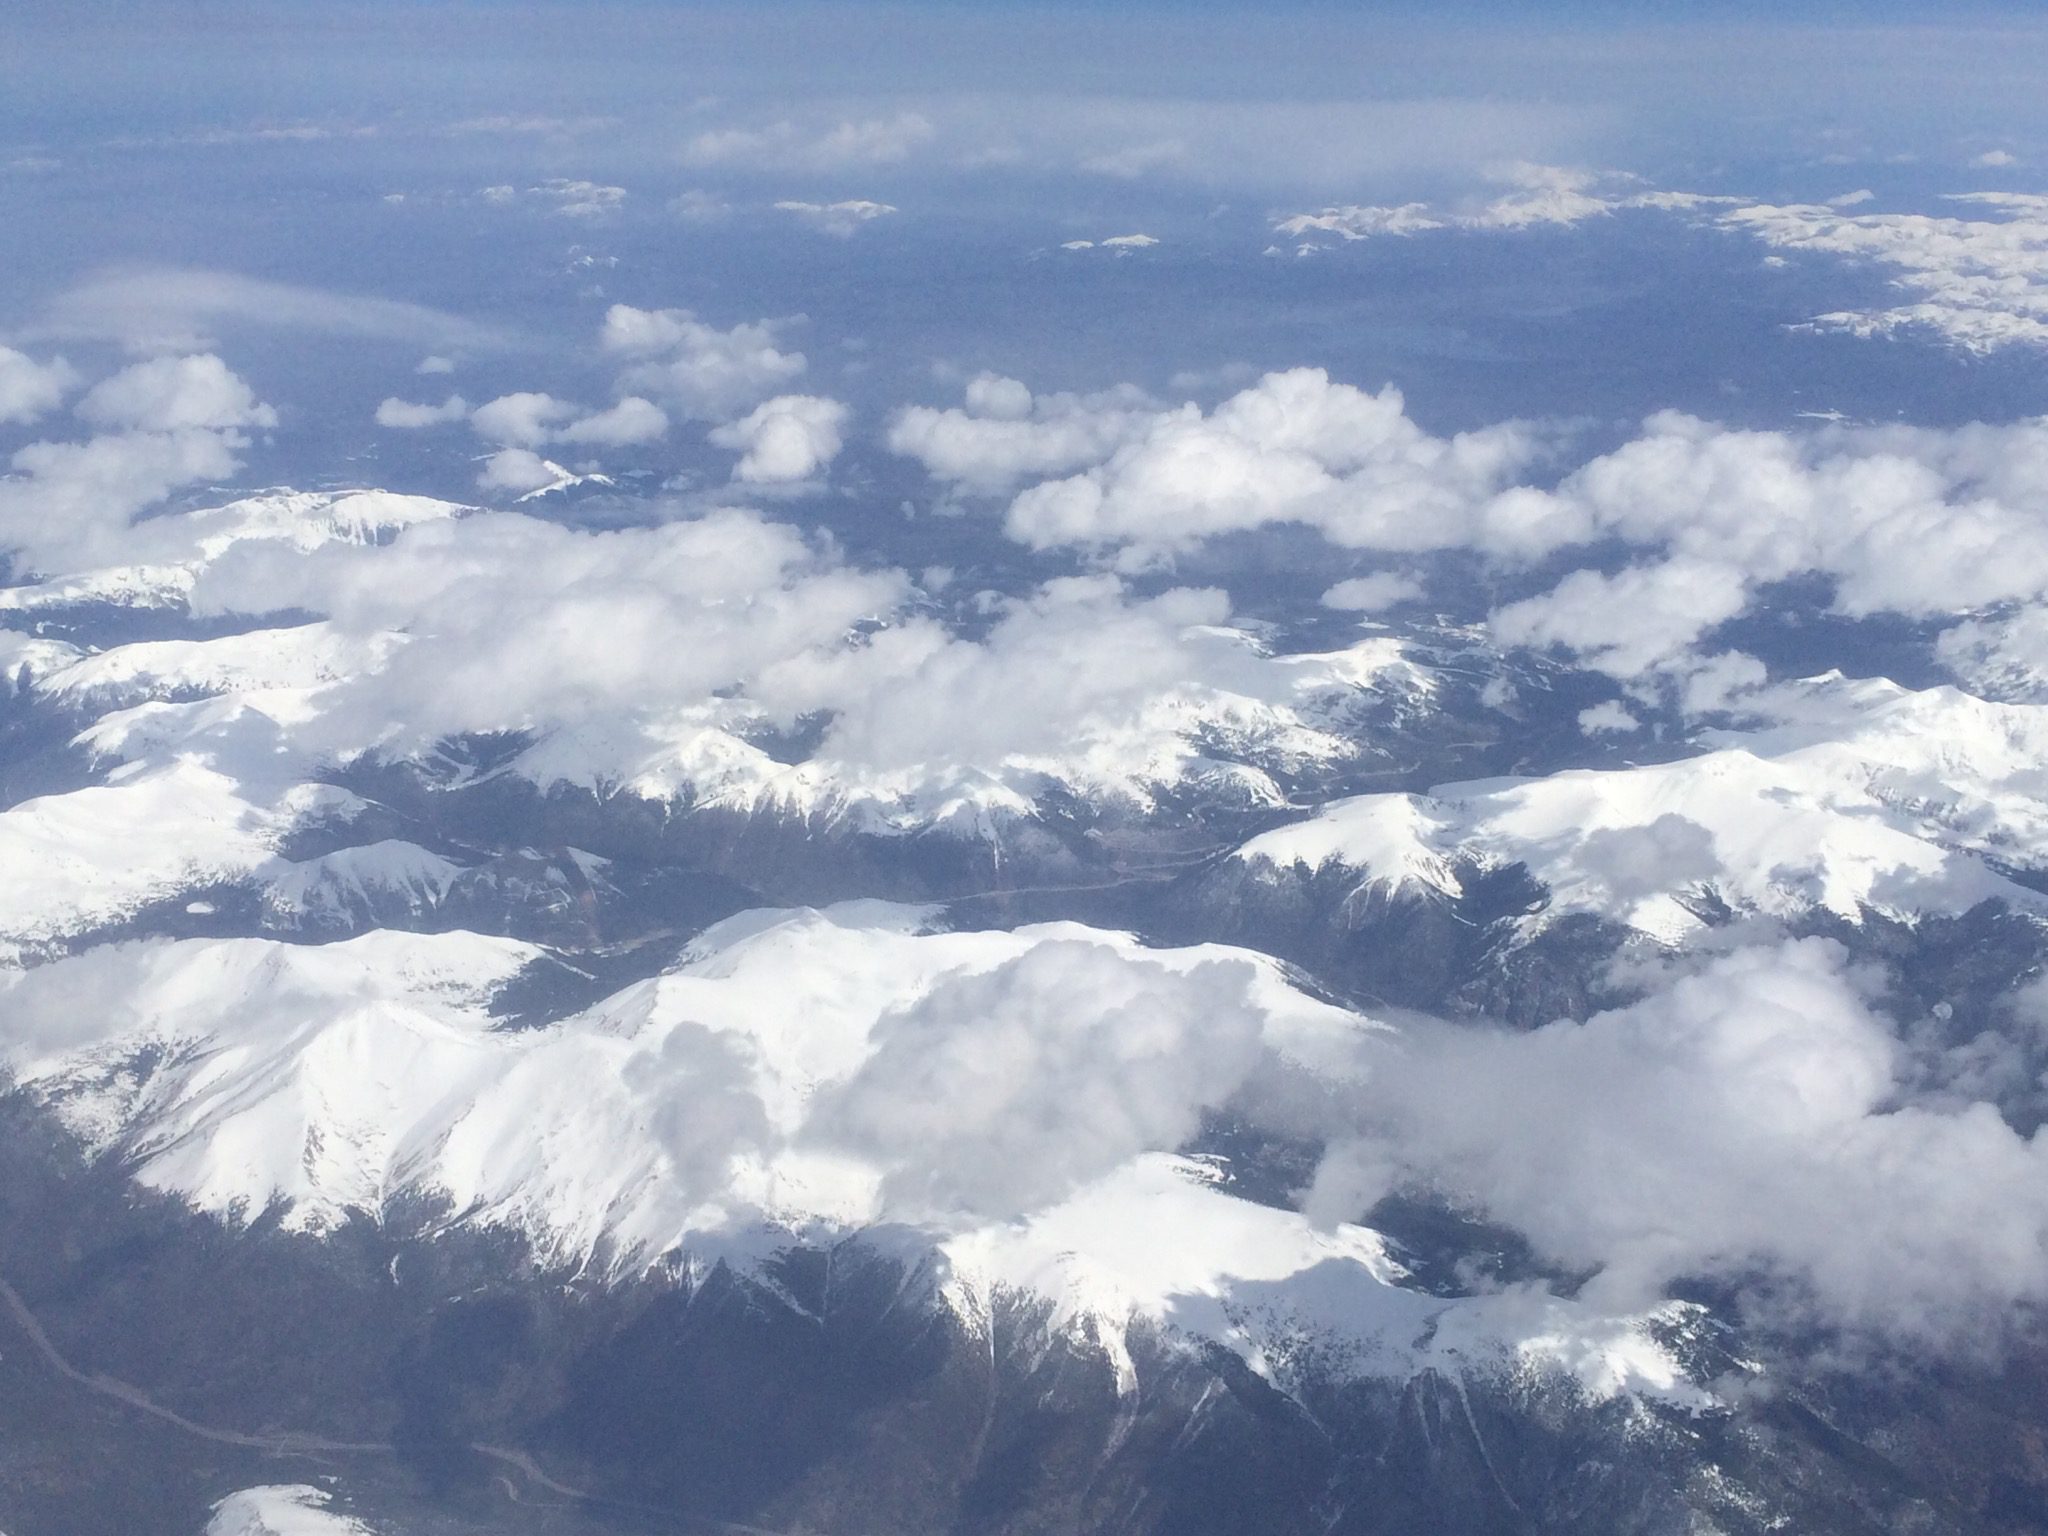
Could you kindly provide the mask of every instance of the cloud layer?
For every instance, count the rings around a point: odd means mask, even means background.
[[[1710,660],[1703,650],[1718,627],[1751,611],[1773,584],[1800,576],[1825,579],[1838,614],[1931,617],[2003,604],[2035,604],[2048,594],[2048,543],[2032,510],[2048,492],[2048,426],[2035,420],[1943,430],[1830,424],[1798,431],[1737,430],[1671,411],[1649,417],[1636,438],[1547,482],[1541,476],[1565,451],[1563,433],[1511,422],[1439,439],[1413,423],[1397,390],[1367,393],[1310,368],[1270,375],[1211,410],[1154,407],[1132,394],[1039,399],[1015,380],[976,378],[963,407],[907,409],[890,426],[889,445],[961,493],[1010,496],[1003,525],[1010,538],[1035,550],[1078,548],[1123,569],[1142,569],[1217,536],[1288,524],[1314,528],[1334,545],[1398,555],[1469,549],[1503,572],[1535,566],[1571,549],[1627,551],[1627,564],[1594,564],[1494,613],[1493,630],[1505,643],[1555,649],[1624,680],[1682,679],[1703,708],[1762,673],[1753,661]],[[1381,587],[1337,590],[1331,604],[1371,607],[1417,593],[1402,572],[1384,573]]]
[[[2041,1195],[2048,1140],[2016,1134],[1987,1102],[1935,1108],[1900,1102],[1901,1051],[1831,944],[1807,942],[1751,947],[1712,961],[1631,1007],[1518,1035],[1418,1024],[1378,1066],[1366,1095],[1377,1121],[1370,1133],[1337,1147],[1318,1175],[1310,1206],[1346,1216],[1405,1182],[1440,1190],[1522,1230],[1555,1259],[1596,1272],[1591,1291],[1605,1307],[1639,1304],[1687,1276],[1757,1282],[1752,1304],[1942,1347],[1982,1345],[2018,1307],[2048,1299],[2048,1200]]]

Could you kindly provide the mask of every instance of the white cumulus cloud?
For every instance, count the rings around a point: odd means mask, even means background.
[[[996,969],[949,978],[916,1003],[879,1018],[873,1030],[874,1051],[858,1073],[820,1104],[814,1134],[850,1147],[884,1168],[883,1195],[890,1212],[906,1217],[961,1213],[1005,1217],[1040,1209],[1149,1149],[1175,1149],[1196,1132],[1203,1108],[1224,1103],[1240,1088],[1258,1059],[1263,1021],[1249,994],[1256,972],[1243,963],[1215,962],[1174,970],[1120,954],[1098,943],[1048,940]]]
[[[527,448],[504,448],[488,457],[476,480],[479,489],[489,492],[505,492],[522,495],[547,488],[568,478],[568,471]]]
[[[1307,524],[1347,547],[1419,550],[1484,540],[1509,545],[1544,532],[1525,528],[1520,507],[1498,508],[1491,495],[1532,458],[1537,447],[1530,432],[1512,423],[1444,439],[1431,436],[1407,417],[1400,393],[1390,387],[1374,395],[1332,380],[1318,368],[1271,374],[1206,415],[1190,405],[1140,421],[1104,463],[1077,475],[1028,488],[1011,503],[1005,525],[1013,538],[1040,550],[1063,545],[1121,549],[1126,560],[1140,561],[1224,533],[1286,522]]]
[[[1337,583],[1324,592],[1320,600],[1323,606],[1337,610],[1373,613],[1422,596],[1423,588],[1414,578],[1392,572],[1376,572]]]
[[[542,392],[522,391],[498,397],[475,408],[469,418],[473,430],[486,440],[509,446],[531,448],[550,441],[562,422],[576,414],[576,406]]]
[[[1311,1210],[1348,1218],[1389,1189],[1418,1181],[1514,1225],[1556,1260],[1597,1271],[1587,1295],[1619,1308],[1660,1296],[1685,1276],[1716,1276],[1747,1284],[1752,1304],[1788,1306],[1801,1316],[1946,1345],[2001,1328],[2017,1305],[2048,1300],[2048,1139],[2015,1133],[1988,1102],[1935,1108],[1901,1101],[1903,1054],[1830,943],[1811,940],[1740,949],[1622,1009],[1521,1034],[1416,1023],[1376,1067],[1363,1095],[1370,1128],[1332,1154],[1310,1195]]]
[[[783,350],[775,327],[762,322],[742,323],[724,331],[700,321],[688,311],[673,309],[647,310],[621,304],[608,309],[600,338],[605,350],[626,360],[619,387],[668,402],[689,419],[720,421],[730,418],[801,375],[807,366],[803,353]]]
[[[839,453],[849,410],[840,402],[816,396],[785,395],[764,402],[745,417],[711,431],[710,440],[716,445],[742,453],[731,477],[737,482],[765,485],[782,485],[809,481],[819,474]]]
[[[630,396],[603,410],[594,412],[542,392],[525,391],[504,395],[475,408],[468,416],[472,429],[487,441],[511,448],[532,449],[552,443],[628,446],[656,441],[667,433],[669,422],[666,413],[645,398]]]
[[[84,421],[102,428],[147,432],[167,432],[276,426],[276,411],[257,400],[251,388],[216,355],[202,354],[154,359],[132,365],[94,385],[77,404],[74,411]]]
[[[57,407],[78,382],[77,373],[61,357],[42,363],[17,350],[0,345],[0,424],[16,424],[32,422]]]
[[[1088,396],[1063,393],[1037,395],[1019,380],[984,373],[967,383],[964,408],[907,407],[890,424],[886,442],[892,452],[916,459],[932,476],[968,491],[992,494],[1029,478],[1070,472],[1100,461],[1156,414],[1156,404],[1135,388]]]
[[[562,442],[616,446],[640,445],[658,440],[666,434],[669,424],[667,414],[649,400],[629,395],[606,409],[578,417],[559,430],[558,437]]]
[[[440,405],[410,402],[396,397],[385,398],[374,413],[377,424],[387,428],[402,430],[414,430],[447,423],[465,420],[470,412],[470,404],[461,396],[452,394]]]

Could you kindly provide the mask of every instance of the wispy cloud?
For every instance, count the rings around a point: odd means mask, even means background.
[[[210,345],[212,328],[224,325],[314,332],[466,351],[496,350],[511,344],[511,334],[503,328],[411,302],[267,280],[225,271],[140,266],[106,269],[57,294],[27,333],[35,336],[113,341],[140,350],[194,350]]]
[[[690,166],[823,171],[895,163],[905,159],[934,136],[933,123],[919,112],[901,111],[891,115],[850,119],[827,125],[807,125],[784,119],[756,127],[734,127],[697,133],[684,147],[680,158]]]

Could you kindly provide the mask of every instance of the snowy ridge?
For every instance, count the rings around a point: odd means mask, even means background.
[[[263,540],[305,553],[328,543],[366,544],[377,542],[411,525],[460,516],[467,508],[435,499],[374,490],[341,492],[277,491],[190,513],[146,519],[125,532],[123,547],[129,557],[123,564],[61,574],[27,585],[0,589],[0,610],[32,612],[95,602],[149,608],[181,607],[200,571],[236,544]]]
[[[66,642],[28,634],[14,629],[0,629],[0,670],[9,684],[17,688],[32,687],[37,680],[76,661],[82,654],[76,647]]]
[[[1752,729],[1709,731],[1700,755],[1652,765],[1440,786],[1427,796],[1373,795],[1342,800],[1244,844],[1237,857],[1273,869],[1343,866],[1390,887],[1459,894],[1457,864],[1524,864],[1552,893],[1543,921],[1568,912],[1596,912],[1663,939],[1679,939],[1699,926],[1695,899],[1710,895],[1738,909],[1785,915],[1819,906],[1853,918],[1867,908],[1888,913],[1959,912],[1990,898],[2037,909],[2043,899],[2001,871],[2048,864],[2048,712],[2034,706],[1991,703],[1946,687],[1916,692],[1880,680],[1855,682],[1833,674],[1777,691],[1768,722]]]
[[[884,770],[832,753],[829,745],[802,763],[783,762],[747,738],[766,723],[740,701],[719,701],[654,722],[623,720],[551,733],[517,758],[510,770],[544,788],[558,784],[745,814],[764,813],[888,837],[934,828],[984,836],[990,817],[1031,817],[1045,794],[1056,791],[1145,814],[1170,790],[1193,787],[1227,805],[1279,806],[1288,798],[1276,777],[1319,772],[1373,754],[1364,726],[1386,715],[1404,718],[1427,711],[1438,681],[1399,641],[1376,636],[1340,652],[1266,657],[1242,631],[1217,629],[1203,637],[1238,662],[1232,687],[1186,686],[1164,690],[1129,710],[1106,711],[1088,719],[1055,751],[1008,754],[995,761],[937,761]]]
[[[1380,636],[1332,653],[1267,658],[1240,632],[1209,634],[1238,673],[1231,688],[1182,686],[1157,693],[1128,711],[1106,709],[1087,719],[1057,749],[881,769],[822,749],[805,762],[783,762],[750,738],[767,725],[759,710],[738,699],[715,699],[662,715],[608,716],[549,731],[495,773],[513,774],[544,790],[565,786],[690,809],[771,816],[885,837],[934,830],[991,838],[1002,818],[1033,818],[1043,798],[1055,792],[1138,815],[1150,814],[1168,792],[1192,791],[1220,805],[1278,807],[1288,800],[1282,779],[1326,773],[1380,752],[1370,744],[1375,725],[1395,726],[1430,711],[1437,680],[1398,642]],[[209,766],[261,799],[321,778],[329,764],[362,752],[330,720],[338,701],[375,684],[378,670],[405,646],[402,633],[353,638],[322,622],[207,639],[139,642],[87,655],[47,647],[23,658],[38,697],[96,716],[77,738],[96,756],[144,771],[171,759]]]
[[[549,589],[505,618],[502,594],[557,536],[537,521],[394,498],[270,497],[150,525],[161,560],[77,579],[128,601],[213,612],[214,584],[239,571],[247,606],[308,600],[328,619],[98,649],[13,631],[0,651],[30,726],[71,733],[99,782],[0,808],[0,854],[39,874],[0,893],[6,1066],[94,1151],[217,1218],[323,1234],[355,1221],[516,1234],[543,1265],[591,1284],[730,1268],[776,1291],[774,1260],[793,1245],[853,1240],[902,1259],[968,1327],[1031,1325],[1102,1360],[1129,1393],[1163,1341],[1213,1340],[1287,1390],[1313,1376],[1500,1375],[1696,1406],[1706,1400],[1662,1340],[1683,1318],[1611,1315],[1531,1286],[1449,1298],[1423,1291],[1376,1232],[1240,1199],[1216,1163],[1184,1155],[1220,1117],[1311,1146],[1354,1136],[1402,1041],[1387,1027],[1311,997],[1269,958],[1217,944],[1162,951],[1072,922],[993,932],[938,932],[933,910],[870,902],[743,914],[708,929],[666,970],[542,1027],[508,1028],[500,1011],[559,994],[565,960],[516,940],[392,930],[493,915],[567,858],[603,891],[602,862],[559,846],[592,807],[572,793],[535,852],[465,828],[561,789],[651,802],[655,814],[776,818],[797,833],[925,834],[1052,844],[1078,828],[1114,851],[1136,818],[1158,815],[1169,833],[1217,808],[1281,811],[1366,771],[1395,770],[1509,685],[1496,657],[1371,628],[1342,649],[1279,657],[1214,594],[1148,602],[1092,577],[1000,610],[984,641],[904,607],[898,584],[813,560],[801,535],[723,513],[688,526],[713,548],[631,543],[575,558],[674,561],[639,620],[674,639],[659,666],[590,686],[589,670],[631,657],[563,648],[596,609]],[[1546,914],[1596,911],[1664,940],[1684,939],[1714,902],[1767,913],[1957,910],[1991,897],[2043,907],[2012,871],[2048,865],[2048,710],[1828,676],[1762,694],[1746,727],[1705,733],[1690,759],[1340,800],[1239,850],[1255,869],[1340,867],[1372,885],[1455,899],[1470,868],[1522,862],[1552,890]],[[99,943],[180,909],[179,930],[360,934],[321,946],[245,938]],[[384,603],[390,589],[444,572],[451,549],[483,570],[464,598]],[[760,561],[761,583],[694,589],[724,541]],[[1050,673],[1061,697],[998,719],[961,713]],[[1090,673],[1091,647],[1128,643],[1143,664],[1106,682]],[[262,561],[207,564],[251,540],[270,544]],[[292,551],[323,551],[303,592]],[[553,877],[571,904],[592,894],[573,874]],[[444,821],[435,796],[477,790]],[[512,656],[524,689],[497,695]],[[318,606],[335,582],[357,601]]]
[[[1402,1286],[1407,1276],[1378,1233],[1348,1223],[1320,1230],[1293,1213],[1235,1198],[1215,1188],[1202,1163],[1154,1153],[1137,1159],[1059,1206],[1020,1222],[969,1232],[946,1242],[947,1294],[964,1317],[986,1317],[996,1295],[1050,1298],[1049,1332],[1088,1341],[1109,1359],[1123,1393],[1138,1390],[1128,1331],[1142,1325],[1221,1342],[1283,1390],[1317,1377],[1406,1377],[1431,1366],[1454,1375],[1564,1374],[1597,1400],[1627,1394],[1700,1407],[1711,1401],[1646,1330],[1649,1319],[1599,1319],[1558,1298],[1525,1290],[1449,1300]]]
[[[343,634],[327,623],[315,623],[283,629],[267,629],[204,640],[165,640],[128,644],[34,668],[36,689],[43,696],[72,707],[96,712],[129,707],[150,700],[317,687],[375,668],[404,637],[390,634],[365,640]]]
[[[0,858],[8,868],[35,871],[35,878],[0,883],[0,957],[13,961],[61,949],[65,941],[117,923],[190,891],[243,880],[272,862],[289,831],[311,820],[351,815],[360,802],[332,785],[304,784],[256,790],[200,763],[176,758],[161,765],[136,765],[114,771],[104,784],[27,800],[0,813]]]
[[[748,596],[697,598],[685,581],[662,602],[718,638],[708,651],[768,649],[729,678],[714,670],[664,696],[660,677],[623,692],[581,689],[493,715],[490,690],[454,690],[487,706],[459,716],[477,731],[526,737],[526,750],[489,770],[526,780],[544,793],[563,787],[654,802],[670,812],[710,811],[889,838],[935,830],[995,842],[1005,821],[1035,818],[1049,800],[1142,817],[1191,798],[1230,809],[1279,808],[1310,781],[1387,760],[1386,739],[1441,709],[1442,681],[1427,650],[1380,632],[1325,654],[1272,655],[1252,632],[1211,621],[1219,604],[1191,593],[1153,612],[1104,581],[1079,580],[1017,608],[1010,649],[1021,656],[1049,647],[1062,668],[1086,626],[1125,626],[1147,656],[1139,681],[1060,702],[1053,727],[994,725],[962,739],[903,704],[925,690],[923,667],[942,689],[960,671],[998,689],[1016,660],[904,613],[858,619],[889,645],[826,624],[806,649],[783,654],[774,604],[751,616]],[[175,760],[211,768],[264,805],[352,760],[412,763],[447,788],[469,782],[438,773],[445,742],[408,724],[449,708],[437,671],[475,645],[490,655],[555,621],[544,616],[484,634],[499,605],[479,601],[442,633],[439,612],[361,599],[355,619],[299,622],[205,638],[148,639],[95,650],[11,632],[0,637],[0,663],[41,702],[87,721],[78,739],[97,759],[149,771]],[[548,525],[503,513],[469,519],[452,503],[362,491],[348,494],[279,493],[142,522],[130,534],[137,563],[58,576],[0,593],[0,602],[22,612],[97,603],[178,610],[203,578],[230,591],[228,611],[296,600],[291,583],[316,571],[289,556],[320,556],[314,595],[332,580],[375,594],[414,581],[420,568],[402,563],[424,538],[429,571],[452,555],[483,561],[502,546],[550,548]],[[690,526],[707,550],[739,540],[805,573],[802,539],[727,512]],[[812,707],[804,690],[751,675],[846,671],[882,708],[878,724],[857,708]],[[808,579],[860,616],[898,589],[887,574],[829,570]],[[223,558],[262,545],[264,562]],[[186,835],[174,820],[159,834],[166,841]],[[199,607],[222,600],[209,586]]]
[[[315,714],[318,690],[387,654],[394,640],[360,645],[320,623],[195,641],[155,641],[53,657],[31,685],[37,696],[92,717],[74,739],[99,769],[99,782],[23,801],[0,811],[0,857],[23,859],[39,878],[11,883],[0,901],[0,953],[14,959],[52,952],[70,941],[196,891],[248,882],[273,887],[267,900],[277,912],[340,912],[377,887],[420,892],[446,884],[456,867],[414,849],[352,850],[299,866],[280,856],[293,834],[311,826],[349,822],[365,808],[358,796],[322,780],[317,759],[291,746],[291,732]]]
[[[388,838],[369,845],[347,848],[306,861],[275,860],[252,872],[261,883],[264,904],[279,922],[316,929],[349,929],[368,923],[395,906],[414,917],[436,908],[462,871],[462,866],[409,842]]]
[[[542,952],[507,939],[379,932],[323,947],[242,940],[125,943],[2,976],[12,1070],[98,1153],[118,1153],[142,1181],[235,1222],[279,1206],[288,1226],[315,1231],[424,1197],[459,1221],[520,1231],[549,1263],[597,1276],[731,1263],[745,1272],[805,1236],[826,1241],[871,1228],[914,1233],[943,1266],[942,1296],[971,1325],[1005,1292],[1044,1299],[1049,1331],[1106,1354],[1128,1388],[1132,1326],[1225,1343],[1282,1384],[1300,1369],[1402,1376],[1428,1361],[1477,1370],[1562,1370],[1596,1395],[1629,1390],[1693,1401],[1698,1393],[1632,1321],[1600,1318],[1564,1301],[1503,1297],[1446,1300],[1410,1290],[1377,1234],[1249,1203],[1216,1187],[1206,1166],[1159,1149],[1108,1152],[1069,1188],[1050,1187],[1018,1216],[918,1203],[893,1194],[890,1147],[864,1141],[834,1109],[888,1054],[891,1031],[937,1016],[948,1031],[985,1028],[977,1003],[1078,964],[1091,996],[1180,974],[1206,999],[1241,984],[1266,1073],[1355,1074],[1382,1030],[1290,987],[1273,961],[1218,946],[1147,952],[1126,937],[1063,923],[1009,933],[933,933],[928,909],[862,902],[825,911],[749,912],[709,930],[672,969],[545,1029],[498,1030],[489,1000]],[[670,1112],[689,1086],[690,1118]]]

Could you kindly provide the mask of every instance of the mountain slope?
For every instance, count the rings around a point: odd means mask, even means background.
[[[1169,1155],[1200,1106],[1362,1071],[1376,1027],[1290,988],[1270,961],[1221,947],[1146,952],[1124,937],[1064,924],[997,934],[929,932],[929,913],[868,903],[830,911],[750,913],[712,928],[673,969],[549,1026],[504,1030],[490,1014],[491,998],[544,954],[510,939],[380,932],[322,947],[247,940],[119,944],[0,978],[13,1019],[12,1070],[100,1155],[117,1155],[141,1180],[240,1224],[269,1212],[290,1230],[331,1231],[355,1213],[382,1220],[423,1199],[464,1225],[515,1232],[558,1268],[629,1279],[658,1268],[701,1274],[721,1262],[765,1277],[788,1249],[854,1236],[914,1268],[939,1264],[938,1299],[979,1328],[1005,1295],[1043,1298],[1052,1334],[1085,1341],[1114,1364],[1121,1391],[1138,1390],[1123,1334],[1137,1322],[1224,1345],[1283,1382],[1312,1354],[1319,1372],[1403,1378],[1426,1366],[1485,1375],[1529,1369],[1576,1377],[1587,1389],[1706,1401],[1640,1322],[1519,1295],[1446,1300],[1412,1288],[1382,1241],[1361,1227],[1317,1231],[1299,1213],[1252,1204],[1220,1187],[1210,1166]],[[987,1116],[1039,1113],[1005,1093],[1037,1072],[1058,1095],[1087,1092],[1069,1073],[1113,1074],[1100,1090],[1129,1107],[1158,1090],[1155,1048],[1245,1063],[1213,1084],[1196,1075],[1146,1121],[1072,1153],[1083,1120],[1070,1122],[1051,1172],[934,1190],[899,1186],[900,1170],[957,1155],[948,1148],[1035,1132],[932,1121],[906,1141],[868,1130],[856,1106],[909,1040],[919,1061],[956,1048],[1009,1064],[1011,1079],[947,1090],[991,1094]],[[983,1009],[1035,1017],[1084,996],[1099,999],[1112,1034],[1076,1018],[1068,1056],[1024,1057]],[[1244,1045],[1228,1045],[1197,999],[1243,1011]],[[692,1116],[671,1112],[688,1079]]]
[[[1331,866],[1356,871],[1359,885],[1454,899],[1464,892],[1470,871],[1522,865],[1549,895],[1538,926],[1575,912],[1599,915],[1668,942],[1699,931],[1703,906],[1786,916],[1818,908],[1843,915],[1957,913],[1994,898],[2032,910],[2042,898],[2006,870],[2048,870],[2048,713],[2033,706],[1992,704],[1946,688],[1917,693],[1881,681],[1851,682],[1836,675],[1788,689],[1775,702],[1779,718],[1756,729],[1708,731],[1696,755],[1630,768],[1564,771],[1541,779],[1444,784],[1425,795],[1374,795],[1339,801],[1245,843],[1235,857],[1272,877]]]

